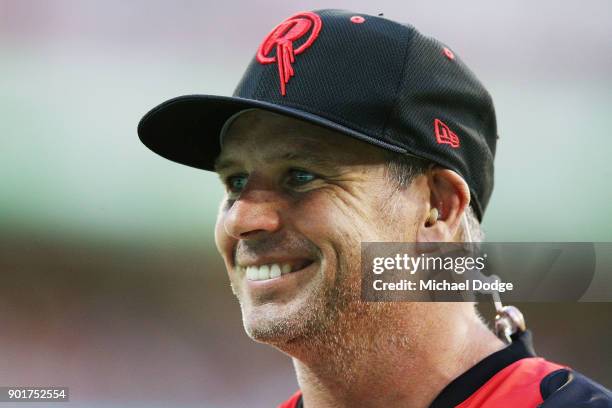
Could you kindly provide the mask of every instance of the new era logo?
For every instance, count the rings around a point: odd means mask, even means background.
[[[460,142],[458,136],[453,132],[450,129],[445,123],[440,120],[436,118],[434,121],[435,134],[436,138],[438,144],[447,144],[454,148],[458,148],[460,146]]]

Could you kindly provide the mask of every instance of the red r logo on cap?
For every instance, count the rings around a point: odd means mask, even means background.
[[[317,37],[321,29],[322,25],[321,19],[317,14],[310,12],[300,12],[286,19],[274,28],[266,37],[258,49],[256,56],[257,61],[262,64],[268,64],[276,62],[278,66],[281,94],[286,96],[286,85],[291,77],[295,75],[291,64],[295,61],[295,55],[300,54],[310,47]],[[293,47],[293,43],[307,34],[310,30],[310,34],[305,42],[295,49]],[[277,53],[273,56],[268,56],[274,47]]]
[[[436,118],[434,121],[434,125],[436,140],[438,144],[450,144],[453,148],[457,148],[460,146],[460,142],[458,136],[453,132],[450,129],[445,123],[440,120]]]

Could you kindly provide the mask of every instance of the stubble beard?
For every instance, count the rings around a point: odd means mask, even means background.
[[[342,263],[337,266],[338,272],[332,282],[320,281],[312,290],[306,301],[290,313],[268,316],[249,316],[243,300],[238,296],[241,306],[245,331],[255,341],[268,344],[293,357],[304,362],[309,361],[317,364],[317,360],[323,358],[323,363],[331,370],[343,373],[344,378],[350,378],[353,372],[356,376],[358,372],[351,362],[359,361],[362,355],[368,353],[378,346],[374,334],[384,326],[382,322],[392,306],[385,303],[365,303],[360,300],[361,289],[360,284],[361,268],[358,255],[345,258],[358,261]],[[403,342],[407,339],[395,339]]]
[[[308,289],[310,293],[283,313],[276,311],[264,314],[253,315],[259,311],[248,310],[253,307],[248,305],[237,293],[237,289],[232,283],[232,289],[239,301],[241,307],[244,328],[248,336],[255,341],[272,345],[282,350],[286,349],[290,345],[305,341],[318,343],[317,339],[321,339],[335,327],[338,320],[351,301],[358,300],[359,292],[346,283],[356,278],[350,279],[342,272],[335,275],[335,279],[331,284],[325,281],[323,276],[316,276],[317,281]]]
[[[396,312],[397,305],[383,302],[361,302],[361,268],[359,244],[344,242],[342,256],[336,252],[336,265],[331,266],[337,271],[333,280],[325,280],[323,271],[315,278],[319,281],[311,286],[309,295],[288,312],[255,315],[258,311],[248,310],[252,308],[232,284],[232,288],[240,303],[245,331],[255,341],[268,344],[304,363],[319,365],[332,377],[342,374],[342,378],[349,379],[358,375],[364,369],[358,365],[364,355],[375,351],[391,342],[394,347],[405,348],[412,343],[411,339],[401,335],[384,335],[395,332],[392,327],[387,327],[387,318]],[[356,248],[353,252],[347,248]]]

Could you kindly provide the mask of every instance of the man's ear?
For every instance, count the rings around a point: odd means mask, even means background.
[[[427,172],[427,185],[429,189],[429,205],[422,206],[424,211],[420,216],[416,238],[417,242],[453,242],[461,224],[461,219],[470,201],[470,193],[469,188],[461,176],[452,170],[436,167]],[[437,209],[438,215],[437,219],[432,219],[432,209]]]

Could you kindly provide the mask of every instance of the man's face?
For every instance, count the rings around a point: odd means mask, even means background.
[[[233,123],[225,136],[222,151],[217,163],[217,170],[226,187],[227,195],[219,211],[215,234],[216,244],[225,262],[233,291],[240,301],[246,332],[255,340],[278,344],[303,336],[312,336],[335,323],[347,305],[360,299],[360,241],[413,241],[416,226],[411,222],[414,209],[404,193],[400,199],[386,176],[385,156],[382,150],[354,139],[320,127],[266,111],[254,110],[243,113]]]

